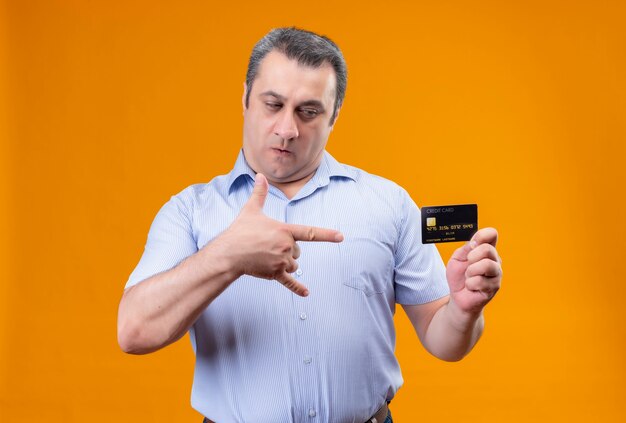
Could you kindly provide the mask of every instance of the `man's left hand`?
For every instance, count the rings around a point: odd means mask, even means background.
[[[498,232],[493,228],[483,228],[476,232],[470,241],[455,251],[449,261],[446,270],[447,279],[450,289],[450,300],[460,311],[475,315],[480,314],[485,305],[489,302],[500,288],[502,273],[501,260],[495,247],[498,239]]]

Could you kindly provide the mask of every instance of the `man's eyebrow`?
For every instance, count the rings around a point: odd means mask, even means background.
[[[271,96],[276,98],[279,100],[284,101],[285,99],[285,97],[273,91],[269,90],[270,91],[266,91],[260,94],[260,96]]]

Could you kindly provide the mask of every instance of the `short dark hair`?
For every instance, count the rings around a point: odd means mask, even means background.
[[[347,83],[347,67],[343,56],[338,46],[326,36],[293,27],[273,29],[254,46],[249,60],[246,77],[246,91],[245,106],[248,107],[252,85],[256,77],[260,63],[268,53],[274,50],[281,52],[292,60],[296,60],[299,64],[316,68],[328,62],[334,69],[336,78],[336,87],[335,102],[332,115],[329,124],[333,124],[344,99]]]

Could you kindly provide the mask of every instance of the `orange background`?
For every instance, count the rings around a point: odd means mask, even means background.
[[[397,315],[399,357],[406,381],[391,405],[396,422],[429,421],[507,422],[548,421],[625,421],[625,370],[624,191],[626,92],[626,10],[622,1],[490,1],[348,2],[332,5],[323,2],[97,1],[14,1],[4,1],[0,14],[0,208],[0,422],[200,422],[200,416],[188,406],[194,360],[188,338],[157,353],[140,357],[124,355],[116,344],[116,309],[125,281],[139,259],[151,221],[162,204],[185,187],[230,170],[241,142],[241,94],[248,54],[255,42],[273,26],[295,25],[327,34],[342,47],[349,66],[348,96],[327,148],[336,158],[399,182],[420,205],[477,202],[481,226],[498,227],[505,274],[502,289],[486,312],[487,328],[475,352],[458,364],[443,363],[429,356],[420,346],[402,310]],[[439,247],[446,261],[456,244]]]

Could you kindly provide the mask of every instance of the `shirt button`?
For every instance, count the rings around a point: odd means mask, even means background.
[[[302,320],[306,320],[307,318],[307,314],[303,312],[301,314],[300,312],[299,318]]]
[[[305,364],[311,364],[312,360],[312,358],[310,357],[305,357],[303,361],[304,361]]]
[[[296,273],[297,276],[301,276],[303,272],[300,268],[298,268],[295,273]]]
[[[316,410],[311,408],[310,410],[309,408],[309,417],[315,417],[316,415]]]

